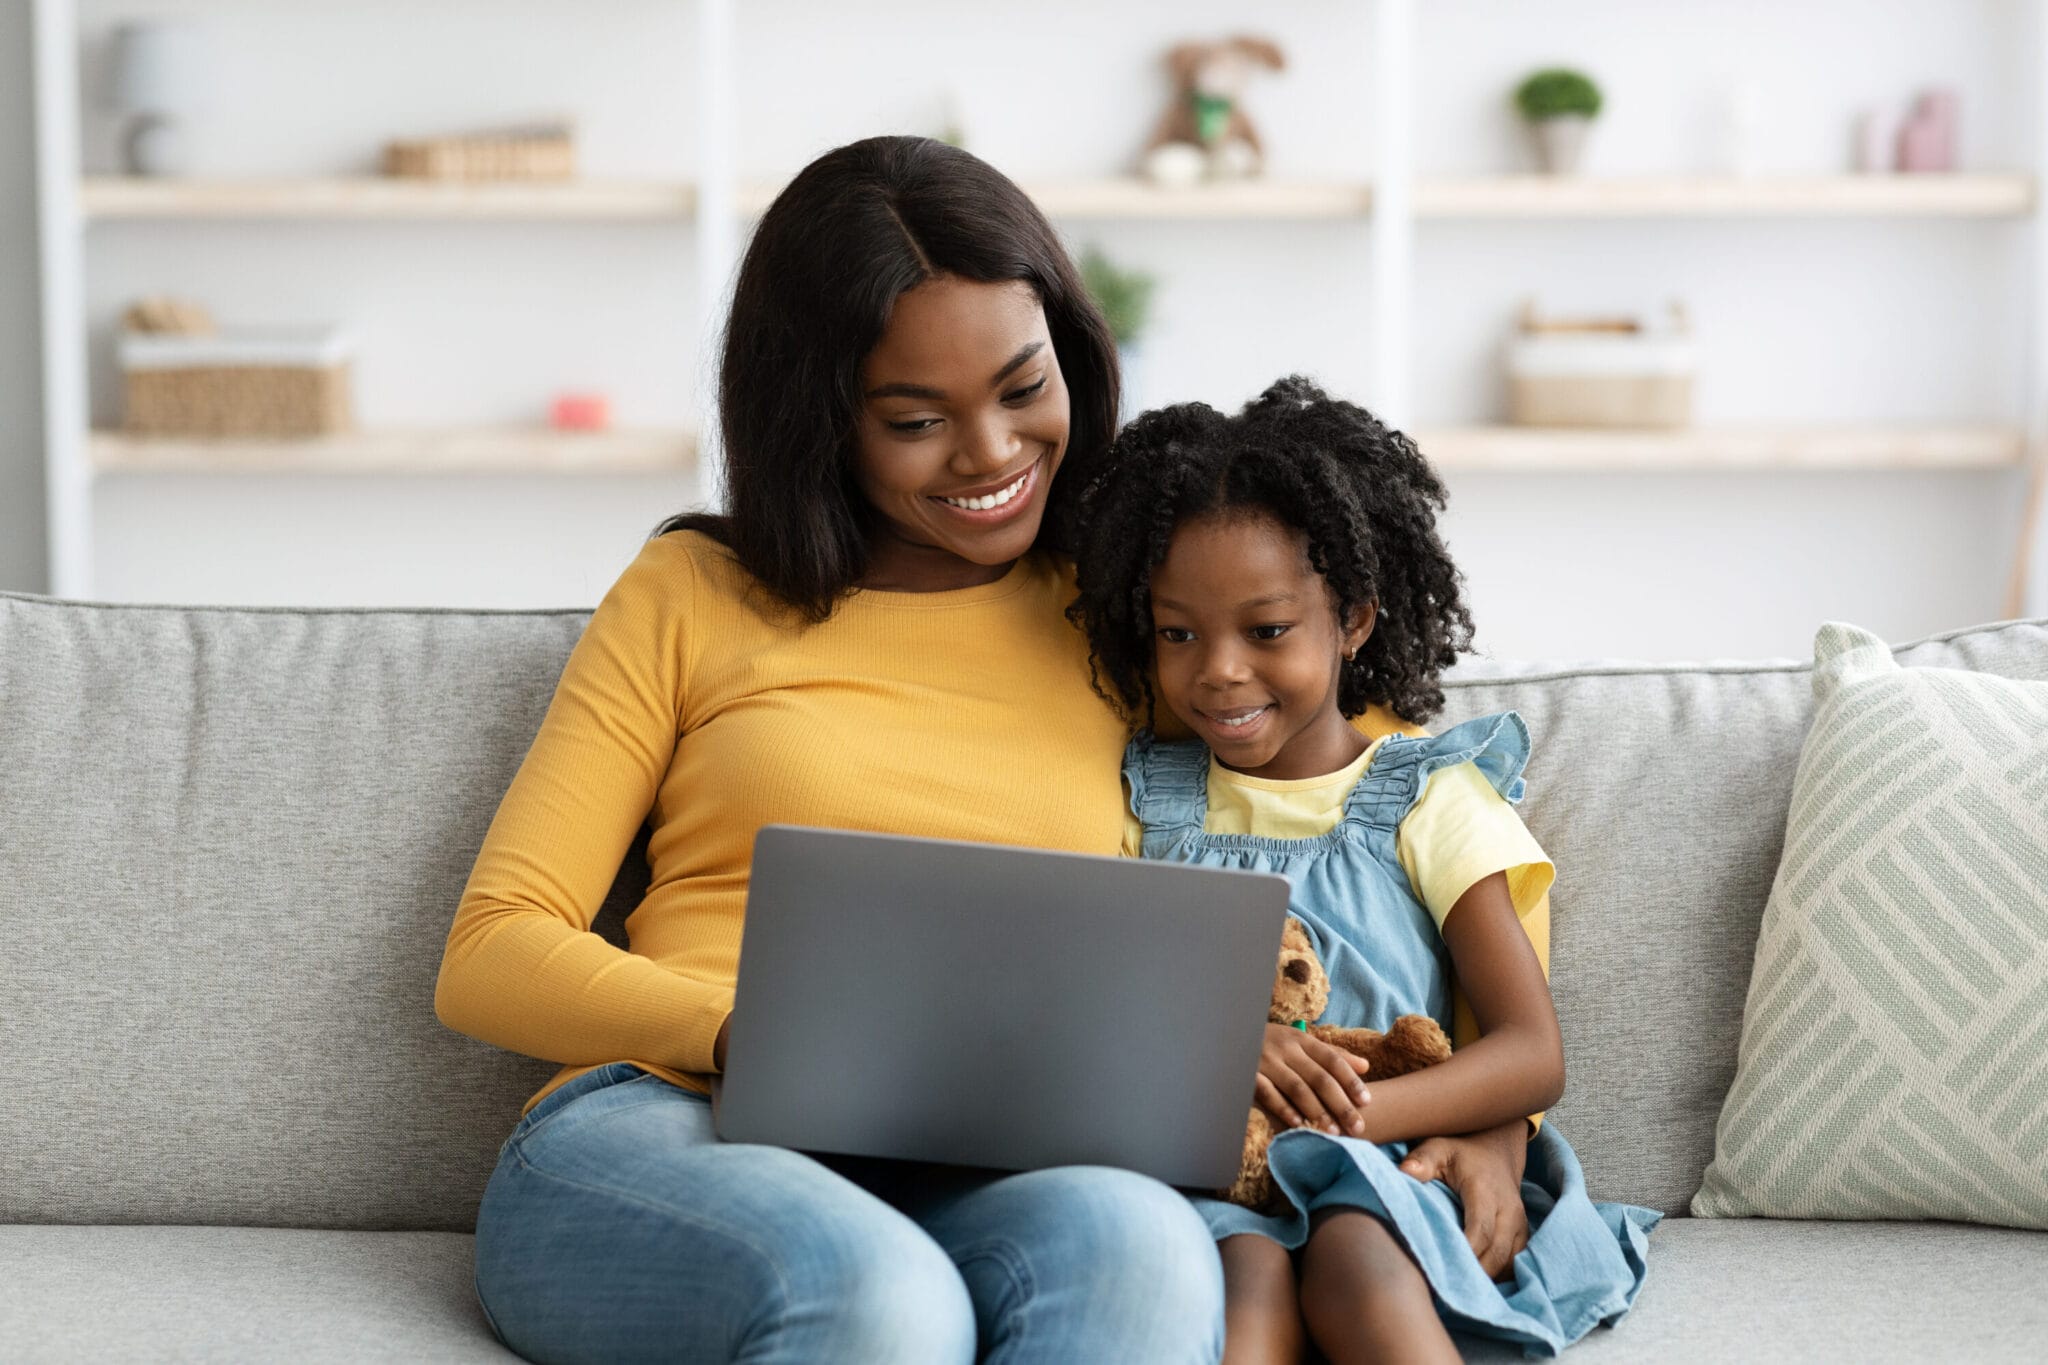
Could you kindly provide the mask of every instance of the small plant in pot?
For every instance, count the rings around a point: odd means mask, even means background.
[[[1576,170],[1581,158],[1587,130],[1603,104],[1598,84],[1581,72],[1563,68],[1549,68],[1532,73],[1515,91],[1515,103],[1532,131],[1540,163],[1545,171],[1554,174],[1570,174]]]

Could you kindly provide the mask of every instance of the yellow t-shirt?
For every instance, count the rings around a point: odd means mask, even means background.
[[[1496,872],[1505,872],[1517,914],[1524,916],[1544,901],[1555,876],[1554,866],[1515,812],[1471,762],[1440,768],[1430,775],[1419,798],[1396,832],[1396,853],[1417,899],[1428,909],[1439,929],[1459,898],[1477,882]],[[1328,832],[1340,822],[1346,801],[1386,740],[1382,735],[1348,766],[1331,774],[1295,780],[1262,779],[1227,768],[1211,754],[1204,832],[1288,839],[1311,838]],[[1121,851],[1135,857],[1141,849],[1142,826],[1127,808]]]
[[[443,1023],[498,1046],[565,1065],[524,1107],[586,1069],[624,1059],[687,1088],[707,1089],[714,1037],[731,1008],[754,833],[776,822],[1115,854],[1122,822],[1119,765],[1128,729],[1090,687],[1084,636],[1062,616],[1074,593],[1071,569],[1033,555],[990,585],[933,593],[855,591],[822,623],[806,624],[779,609],[721,545],[688,531],[651,539],[598,606],[566,664],[547,714],[490,827],[449,931],[434,1003]],[[649,825],[650,888],[626,921],[630,952],[588,931],[642,823]]]

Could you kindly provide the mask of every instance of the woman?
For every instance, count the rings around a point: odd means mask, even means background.
[[[1066,621],[1071,509],[1111,439],[1118,395],[1113,343],[1053,231],[1016,185],[968,154],[924,139],[879,138],[836,149],[804,170],[765,213],[740,270],[720,371],[728,512],[671,518],[603,599],[567,664],[545,721],[493,822],[450,932],[435,1003],[444,1023],[488,1042],[566,1065],[531,1101],[503,1148],[478,1216],[476,1291],[501,1341],[534,1360],[847,1361],[1215,1361],[1222,1347],[1221,1272],[1204,1224],[1177,1193],[1135,1174],[1089,1166],[965,1180],[715,1141],[707,1079],[722,1067],[753,832],[770,821],[1115,853],[1120,837],[1122,724],[1090,688],[1084,640]],[[1519,1130],[1436,1149],[1475,1205],[1504,1208],[1520,1177]],[[641,824],[649,824],[650,889],[627,923],[630,953],[586,932]]]

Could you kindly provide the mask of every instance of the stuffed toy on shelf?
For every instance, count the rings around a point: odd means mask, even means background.
[[[1140,165],[1145,176],[1160,186],[1187,187],[1204,180],[1233,180],[1254,177],[1263,171],[1264,151],[1256,130],[1242,106],[1242,95],[1260,68],[1278,72],[1286,65],[1279,47],[1268,39],[1242,35],[1217,42],[1186,42],[1171,48],[1166,59],[1174,87],[1173,100],[1147,145]]]

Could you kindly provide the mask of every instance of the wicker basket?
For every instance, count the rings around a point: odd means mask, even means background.
[[[1538,334],[1522,336],[1510,345],[1507,370],[1510,421],[1520,425],[1556,427],[1628,428],[1679,428],[1692,424],[1695,362],[1692,344],[1681,336],[1606,334]]]
[[[125,333],[119,347],[124,380],[124,427],[132,434],[162,436],[313,436],[351,430],[350,341],[341,333],[327,329],[230,333],[215,337]]]
[[[394,141],[385,146],[384,173],[394,177],[459,181],[568,180],[577,174],[573,135],[566,127],[548,127],[449,137]]]

